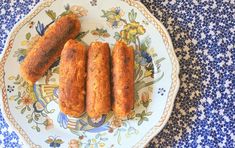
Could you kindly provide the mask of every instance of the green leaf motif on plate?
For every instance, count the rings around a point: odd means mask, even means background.
[[[31,36],[31,33],[28,32],[25,37],[26,37],[27,40],[29,40]]]
[[[47,10],[46,13],[53,21],[56,20],[56,13],[52,10]]]

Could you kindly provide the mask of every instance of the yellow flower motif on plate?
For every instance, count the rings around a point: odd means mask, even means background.
[[[129,44],[131,42],[136,42],[136,40],[137,36],[142,35],[145,33],[145,30],[143,26],[138,23],[140,22],[134,22],[136,21],[129,23],[125,25],[123,29],[120,33],[121,39],[127,43]]]
[[[144,74],[145,77],[147,77],[151,76],[153,72],[150,70],[146,70]]]

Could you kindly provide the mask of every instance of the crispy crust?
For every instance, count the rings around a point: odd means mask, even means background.
[[[130,113],[134,106],[134,51],[132,47],[128,47],[125,43],[121,42],[117,42],[114,47],[112,55],[112,66],[113,90],[113,97],[114,99],[112,107],[114,112],[116,116],[121,117],[125,117]]]
[[[59,80],[59,91],[60,89],[59,98],[59,102],[60,110],[64,113],[71,116],[76,117],[78,117],[82,115],[85,109],[85,88],[86,66],[86,49],[84,45],[77,41],[73,40],[69,40],[65,45],[61,55],[60,66],[60,68],[59,73],[60,71]]]
[[[111,94],[110,89],[110,49],[108,43],[95,42],[91,44],[89,50],[88,48],[88,52],[87,75],[87,83],[86,104],[86,110],[88,115],[92,118],[97,118],[104,114],[108,114],[111,108],[111,104],[110,95]]]
[[[34,83],[44,75],[49,68],[57,59],[60,55],[64,45],[65,44],[67,40],[75,38],[78,34],[80,30],[80,22],[76,15],[70,14],[72,15],[67,15],[62,17],[56,21],[53,25],[49,27],[45,33],[30,51],[25,59],[21,65],[21,74],[25,80],[32,84]]]

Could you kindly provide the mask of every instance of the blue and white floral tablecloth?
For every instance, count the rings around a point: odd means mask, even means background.
[[[164,129],[149,143],[148,147],[152,147],[159,146],[164,147],[168,146],[173,147],[235,147],[235,0],[192,0],[188,1],[174,0],[166,1],[150,0],[142,0],[142,2],[164,25],[170,34],[180,65],[180,75],[181,85],[175,103],[172,115]],[[0,53],[3,54],[3,49],[7,36],[14,25],[30,11],[39,1],[23,0],[15,0],[11,1],[5,0],[0,0]],[[22,142],[14,131],[7,125],[0,111],[0,147],[21,147]]]

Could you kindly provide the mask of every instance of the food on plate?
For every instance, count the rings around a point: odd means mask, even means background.
[[[98,118],[104,114],[108,114],[111,108],[111,101],[110,94],[111,96],[110,79],[110,49],[108,43],[96,42],[92,42],[88,50],[87,72],[87,77],[86,106],[86,110],[89,117],[94,118]]]
[[[83,114],[85,110],[90,118],[98,119],[103,115],[108,114],[111,109],[112,108],[116,116],[121,117],[125,117],[130,113],[134,106],[134,51],[132,47],[128,47],[124,42],[119,41],[115,44],[111,61],[109,43],[95,42],[91,43],[87,51],[85,45],[73,39],[78,35],[81,26],[79,20],[75,14],[68,14],[60,18],[52,25],[48,28],[44,34],[30,51],[25,59],[20,66],[22,77],[31,84],[33,84],[44,75],[53,63],[61,56],[59,75],[59,88],[60,92],[59,97],[59,107],[62,112],[70,116],[79,117]],[[113,102],[111,100],[111,88],[112,88]],[[112,77],[112,86],[111,85],[111,75]],[[111,65],[112,67],[112,74],[111,71]],[[87,80],[86,77],[86,71],[87,73]]]
[[[112,80],[113,84],[112,88],[113,96],[113,103],[112,107],[114,112],[116,116],[121,117],[125,117],[130,113],[134,106],[134,51],[132,47],[128,47],[124,42],[118,41],[115,45],[112,52]]]
[[[28,54],[21,65],[21,74],[25,80],[31,84],[33,84],[45,74],[49,68],[60,56],[62,50],[65,43],[70,39],[71,39],[75,38],[78,34],[80,30],[81,25],[79,20],[76,15],[72,14],[71,14],[60,17],[53,25],[52,25],[48,28],[44,34],[29,52]]]
[[[75,117],[79,117],[80,116],[84,113],[85,109],[85,86],[86,80],[85,82],[86,72],[86,51],[87,53],[85,46],[81,43],[75,40],[69,40],[65,45],[63,50],[62,50],[60,63],[59,76],[59,102],[60,110],[64,113],[71,116]]]

